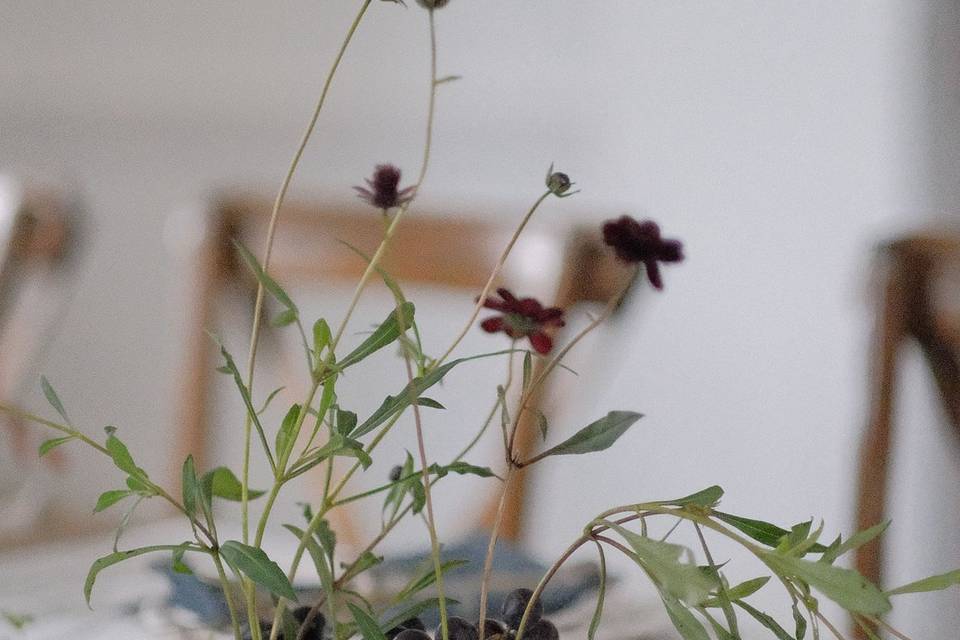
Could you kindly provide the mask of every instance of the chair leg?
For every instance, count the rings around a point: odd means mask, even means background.
[[[863,438],[859,456],[859,488],[856,517],[857,531],[870,527],[884,520],[890,454],[897,358],[900,345],[905,335],[905,320],[908,307],[905,303],[906,294],[903,275],[895,264],[886,285],[876,332],[870,420]],[[882,547],[878,539],[857,549],[855,556],[855,564],[858,571],[873,583],[879,583],[882,577]],[[853,636],[859,640],[866,640],[866,634],[854,623]]]

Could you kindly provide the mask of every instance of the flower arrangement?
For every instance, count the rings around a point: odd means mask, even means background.
[[[487,610],[493,556],[505,504],[503,497],[491,532],[479,588],[479,620],[473,621],[449,615],[443,580],[450,564],[442,562],[432,498],[433,487],[452,474],[470,474],[506,483],[521,469],[557,456],[591,454],[611,448],[642,416],[630,410],[613,410],[555,445],[527,458],[519,457],[515,443],[521,415],[539,411],[530,400],[573,347],[608,318],[624,293],[614,296],[601,314],[562,346],[555,344],[566,311],[493,285],[519,236],[539,207],[549,199],[574,196],[570,177],[549,168],[542,193],[527,211],[493,269],[458,337],[437,357],[428,356],[417,324],[416,309],[381,263],[395,233],[418,196],[429,166],[437,91],[455,77],[437,77],[436,15],[449,0],[416,0],[429,21],[431,42],[430,96],[422,165],[413,184],[401,188],[402,172],[391,164],[380,164],[356,193],[384,218],[384,233],[336,329],[321,317],[307,333],[298,307],[269,271],[270,256],[285,197],[343,57],[373,0],[364,0],[339,49],[311,119],[276,198],[261,259],[239,244],[238,251],[259,282],[245,371],[223,345],[221,371],[233,379],[246,411],[243,428],[244,450],[239,476],[225,467],[199,470],[190,456],[183,463],[180,491],[168,490],[152,480],[111,426],[101,441],[74,426],[51,384],[43,377],[41,388],[60,420],[51,420],[2,404],[0,409],[60,433],[40,446],[40,456],[66,443],[79,442],[105,455],[125,477],[125,487],[104,492],[94,508],[98,513],[128,498],[165,500],[190,524],[193,540],[124,550],[117,549],[94,561],[82,590],[88,602],[100,572],[139,554],[167,553],[175,570],[187,572],[186,554],[210,560],[219,577],[234,639],[431,640],[418,616],[432,608],[440,613],[434,640],[557,640],[557,628],[543,617],[542,594],[561,566],[583,546],[595,547],[602,573],[596,608],[586,634],[592,640],[603,619],[607,553],[620,553],[631,559],[655,587],[676,630],[685,640],[740,639],[739,615],[746,614],[780,640],[817,639],[827,631],[840,640],[845,636],[820,609],[817,598],[828,598],[845,609],[868,638],[885,631],[906,638],[883,620],[895,595],[941,589],[960,583],[960,571],[929,577],[886,592],[836,561],[884,532],[887,522],[825,544],[812,520],[786,528],[717,509],[724,491],[716,485],[685,497],[620,505],[584,519],[585,527],[534,587],[514,589],[498,614]],[[444,464],[429,460],[421,408],[443,408],[424,394],[457,367],[482,357],[507,357],[510,371],[481,430],[454,460]],[[253,382],[258,342],[267,295],[284,309],[271,323],[275,327],[295,326],[303,338],[310,382],[306,398],[290,407],[279,425],[262,424]],[[399,612],[386,617],[351,588],[351,582],[380,561],[373,549],[405,516],[423,516],[430,542],[432,567],[396,595]],[[625,215],[602,225],[603,238],[611,251],[658,290],[664,289],[662,266],[683,261],[682,242],[662,237],[659,225]],[[401,387],[363,420],[336,402],[344,371],[390,345],[398,345],[406,373]],[[305,509],[305,526],[283,525],[299,540],[293,563],[285,570],[271,559],[263,541],[274,506],[287,482],[317,467],[327,472],[321,501]],[[384,495],[386,518],[381,532],[368,548],[338,567],[334,560],[335,538],[327,521],[332,512],[345,503]],[[417,455],[392,471],[387,485],[350,495],[349,479],[369,466],[381,440],[408,411],[413,416]],[[395,308],[358,347],[344,353],[342,339],[366,286],[375,277],[383,278],[395,298]],[[732,585],[712,555],[708,538],[714,536],[741,546],[760,561],[769,574]],[[499,412],[503,440],[504,477],[464,459]],[[789,627],[753,606],[747,599],[772,581],[781,584],[794,615]],[[506,334],[509,348],[484,354],[452,358],[466,334],[477,326],[490,334]],[[690,524],[701,544],[699,552],[648,534],[648,520]],[[214,499],[238,502],[242,527],[241,540],[223,540],[218,532]],[[322,584],[322,596],[315,602],[301,604],[291,584],[307,555]],[[250,469],[255,450],[272,471],[273,485],[264,492],[249,488]],[[351,458],[354,466],[335,483],[331,478],[336,458]],[[261,592],[272,594],[272,619],[259,619]],[[251,517],[250,502],[265,499],[258,518]],[[514,384],[520,401],[511,407],[506,393]],[[403,0],[383,0],[375,5],[389,11]],[[484,308],[497,313],[476,323]],[[533,364],[539,358],[543,365],[535,375]]]

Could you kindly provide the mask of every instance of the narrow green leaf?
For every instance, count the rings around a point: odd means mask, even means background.
[[[234,241],[235,246],[246,264],[263,287],[279,302],[289,310],[298,313],[297,307],[279,284],[263,270],[256,257],[245,247],[238,241]]]
[[[800,611],[797,602],[793,602],[792,607],[792,614],[795,622],[796,628],[795,634],[796,640],[803,640],[807,627],[807,620]]]
[[[522,370],[522,389],[526,390],[532,381],[532,355],[528,350],[524,356]]]
[[[242,500],[242,484],[233,472],[226,467],[218,467],[204,474],[204,480],[209,487],[210,497],[216,497],[230,501],[238,502]],[[248,489],[248,498],[252,500],[261,497],[265,492],[261,490]]]
[[[132,476],[136,476],[140,474],[147,475],[134,462],[132,457],[126,445],[118,438],[114,435],[110,435],[107,440],[106,447],[115,465],[121,470]]]
[[[413,576],[394,598],[395,602],[403,602],[419,592],[435,583],[436,579],[436,572],[432,563],[429,563],[422,566],[419,572]],[[440,566],[441,573],[444,574],[458,567],[469,564],[468,560],[455,559],[443,561]]]
[[[271,469],[275,469],[276,465],[269,447],[263,427],[259,419],[259,416],[253,405],[249,391],[232,356],[221,343],[220,350],[221,355],[224,359],[226,368],[232,377],[246,408],[248,414],[256,430],[265,454],[267,456]]]
[[[183,464],[181,476],[182,499],[184,508],[187,513],[191,518],[195,516],[199,495],[200,497],[200,485],[192,455],[188,455]]]
[[[429,468],[430,472],[442,477],[451,472],[461,475],[475,475],[481,477],[494,477],[497,475],[488,467],[482,467],[470,464],[464,461],[459,461],[451,464],[442,466],[436,463],[432,464]]]
[[[862,531],[856,533],[846,541],[841,541],[838,545],[829,547],[820,559],[821,562],[832,563],[838,558],[846,553],[866,544],[883,534],[890,525],[890,521],[886,521]]]
[[[40,380],[42,391],[48,402],[57,412],[68,425],[70,422],[63,405],[57,394],[45,376],[41,376]]]
[[[385,635],[376,620],[363,610],[352,603],[346,603],[353,617],[364,640],[387,640]]]
[[[338,408],[337,406],[336,411],[336,430],[344,436],[349,436],[356,427],[358,418],[356,413]]]
[[[468,361],[511,353],[512,349],[457,359],[449,362],[429,371],[426,375],[416,378],[408,383],[396,396],[388,396],[376,411],[353,432],[353,437],[358,438],[369,433],[398,413],[404,410],[428,389],[441,381],[448,372],[458,365]]]
[[[389,618],[380,623],[379,628],[383,631],[387,631],[396,627],[405,621],[415,617],[419,617],[422,613],[439,607],[440,598],[430,598],[422,601],[419,601],[396,612]],[[457,606],[460,602],[449,597],[444,600],[447,607]]]
[[[444,410],[446,407],[439,402],[431,398],[425,397],[421,397],[417,399],[417,405],[420,406]]]
[[[328,563],[329,560],[324,551],[313,536],[307,536],[306,531],[293,525],[285,524],[284,527],[300,540],[302,541],[312,559],[319,577],[325,593],[329,594],[334,592],[332,568]]]
[[[780,573],[802,580],[847,610],[868,615],[881,615],[890,610],[891,606],[887,596],[877,587],[855,571],[837,567],[826,563],[814,562],[778,553],[767,552],[763,556],[765,561]]]
[[[599,581],[596,607],[588,629],[588,640],[594,640],[595,636],[600,624],[603,612],[605,597],[607,575],[605,553],[601,544],[596,544],[599,556]]]
[[[950,572],[928,577],[885,592],[889,596],[899,595],[903,594],[944,590],[954,585],[960,584],[960,570],[956,570]]]
[[[315,361],[319,363],[322,359],[321,352],[329,345],[332,338],[332,334],[329,325],[325,319],[321,318],[314,323],[313,328],[314,345],[313,349]]]
[[[179,547],[179,545],[155,545],[124,551],[115,552],[94,561],[86,577],[83,590],[84,597],[88,607],[90,606],[90,601],[93,588],[97,577],[100,572],[106,568],[113,565],[138,556],[153,552],[162,551],[171,551]]]
[[[731,601],[745,598],[760,590],[770,580],[770,576],[762,576],[741,583],[733,587],[729,588],[726,592],[728,597]],[[715,598],[711,598],[701,603],[707,607],[718,607],[722,605],[719,600]]]
[[[742,600],[737,600],[733,603],[740,607],[765,627],[774,633],[779,640],[795,640],[783,627],[779,625],[773,617],[763,612],[758,610]]]
[[[42,457],[48,453],[53,449],[59,446],[75,439],[75,436],[70,436],[58,437],[44,441],[39,447],[38,452],[40,457]]]
[[[262,550],[236,541],[230,540],[223,543],[220,548],[221,555],[226,562],[252,580],[278,596],[296,602],[297,596],[287,577],[276,563],[271,560]]]
[[[262,406],[257,413],[258,415],[262,415],[266,410],[269,406],[272,400],[281,392],[286,388],[284,387],[280,387],[273,390],[267,397]]]
[[[294,323],[298,318],[297,310],[289,309],[285,309],[277,314],[271,321],[271,325],[278,328],[284,327]]]
[[[538,429],[540,433],[542,440],[546,441],[548,434],[549,428],[549,424],[545,415],[541,410],[535,408],[535,413],[537,420]]]
[[[128,490],[113,490],[105,492],[99,496],[98,500],[94,509],[94,513],[98,513],[101,512],[125,498],[133,494],[133,492]]]
[[[413,303],[405,302],[391,312],[388,316],[366,340],[344,358],[338,362],[338,368],[342,370],[359,362],[373,353],[397,340],[401,333],[407,330],[413,321],[415,309]]]
[[[720,512],[714,511],[714,515],[722,521],[734,527],[755,540],[767,546],[775,548],[782,537],[789,536],[791,532],[765,521],[757,520]],[[815,544],[808,550],[815,553],[823,553],[827,548],[820,544]]]
[[[658,502],[659,505],[684,507],[682,506],[694,505],[706,508],[716,505],[720,500],[724,493],[723,489],[716,485],[714,485],[705,489],[682,498]]]
[[[345,577],[341,576],[341,579],[345,581],[350,580],[373,567],[383,562],[383,557],[376,555],[370,551],[366,551],[349,566],[349,571],[344,574]]]
[[[707,576],[694,564],[680,562],[681,555],[693,556],[685,547],[652,539],[638,534],[612,522],[602,521],[626,540],[635,553],[643,568],[656,578],[665,594],[689,604],[696,605],[706,599],[717,581]]]
[[[172,569],[175,573],[187,575],[192,575],[193,573],[192,569],[183,562],[183,558],[191,543],[184,543],[172,550]]]
[[[281,458],[295,427],[301,411],[301,405],[296,403],[292,405],[283,419],[275,437],[275,451],[278,458]]]
[[[538,455],[533,460],[541,459],[548,456],[561,455],[584,454],[604,450],[608,448],[638,420],[642,417],[642,414],[626,411],[614,411],[585,427],[565,441]]]
[[[687,608],[683,603],[669,594],[661,592],[661,597],[671,621],[684,640],[711,640],[706,630],[703,626]]]

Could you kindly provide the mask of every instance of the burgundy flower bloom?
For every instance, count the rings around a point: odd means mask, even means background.
[[[679,240],[661,238],[659,226],[651,220],[640,222],[625,214],[620,219],[607,221],[603,226],[604,242],[613,248],[618,258],[627,262],[644,264],[650,283],[657,289],[664,288],[659,268],[659,262],[678,262],[683,260],[682,244]]]
[[[359,197],[377,208],[385,210],[399,206],[407,202],[412,198],[415,187],[408,187],[398,191],[401,174],[400,168],[387,164],[376,165],[372,179],[365,180],[369,188],[358,186],[353,187],[358,193]]]
[[[563,319],[564,310],[557,307],[543,307],[540,302],[533,298],[517,299],[508,289],[500,288],[496,291],[501,299],[497,300],[489,297],[484,301],[483,306],[503,313],[503,315],[487,318],[481,322],[481,328],[489,333],[504,332],[513,339],[528,337],[534,349],[541,354],[546,354],[552,349],[553,343],[552,339],[544,329],[551,327],[562,327],[566,324]]]

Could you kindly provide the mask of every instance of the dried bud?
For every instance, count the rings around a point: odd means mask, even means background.
[[[429,9],[438,9],[442,8],[448,4],[449,0],[417,0],[417,3],[423,7]]]
[[[389,478],[391,482],[395,482],[399,480],[401,476],[402,472],[401,466],[397,465],[392,468],[389,474]]]

